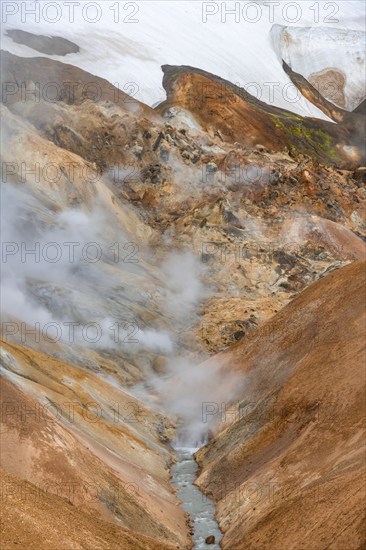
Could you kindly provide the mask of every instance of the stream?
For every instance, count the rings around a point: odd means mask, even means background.
[[[215,513],[215,505],[209,498],[202,493],[198,487],[193,484],[197,476],[198,466],[194,459],[193,454],[197,449],[188,447],[176,447],[177,461],[172,468],[172,484],[178,489],[177,496],[183,501],[180,506],[189,514],[193,530],[193,540],[194,544],[193,549],[198,550],[204,549],[219,550],[222,534],[214,517]],[[216,538],[214,544],[206,544],[205,539],[212,535]]]

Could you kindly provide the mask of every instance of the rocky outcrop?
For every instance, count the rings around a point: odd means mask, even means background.
[[[283,150],[286,146],[295,156],[301,153],[307,154],[324,163],[348,167],[356,166],[365,159],[362,144],[362,135],[357,128],[348,127],[340,123],[336,125],[325,121],[301,117],[290,112],[261,102],[245,90],[219,77],[193,67],[183,66],[179,67],[163,65],[164,77],[163,83],[167,93],[167,100],[159,106],[158,110],[162,113],[172,107],[180,107],[190,112],[203,128],[212,135],[219,134],[226,142],[238,142],[247,147],[252,147],[259,143],[273,151]],[[324,102],[322,97],[319,107],[324,109]]]

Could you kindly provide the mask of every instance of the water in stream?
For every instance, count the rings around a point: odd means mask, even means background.
[[[177,496],[184,502],[180,505],[189,514],[194,533],[193,534],[194,550],[208,549],[215,550],[219,550],[222,534],[214,517],[215,511],[215,507],[212,501],[201,492],[199,488],[194,485],[197,474],[198,467],[192,454],[198,449],[186,447],[176,447],[177,463],[173,465],[172,472],[172,483],[178,490]],[[205,543],[205,539],[211,535],[215,536],[215,543],[209,545]]]

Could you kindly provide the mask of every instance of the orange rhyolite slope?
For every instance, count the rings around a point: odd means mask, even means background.
[[[270,321],[249,341],[243,341],[219,356],[226,368],[241,372],[243,381],[241,400],[229,409],[225,424],[207,447],[197,452],[201,471],[198,483],[202,489],[213,496],[217,504],[217,516],[224,533],[223,548],[241,550],[279,550],[284,548],[300,550],[360,550],[364,548],[365,472],[365,311],[365,262],[356,262],[332,273],[310,286]]]

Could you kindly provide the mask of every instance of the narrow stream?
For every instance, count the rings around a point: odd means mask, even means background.
[[[193,454],[197,449],[186,447],[176,447],[177,461],[172,468],[172,483],[178,490],[177,496],[184,502],[180,505],[189,514],[193,530],[193,534],[194,550],[208,549],[215,550],[219,550],[222,534],[214,517],[215,511],[215,507],[212,501],[201,492],[199,488],[194,485],[197,475],[198,466],[194,459]],[[216,541],[212,544],[206,544],[205,541],[208,536],[214,536]]]

